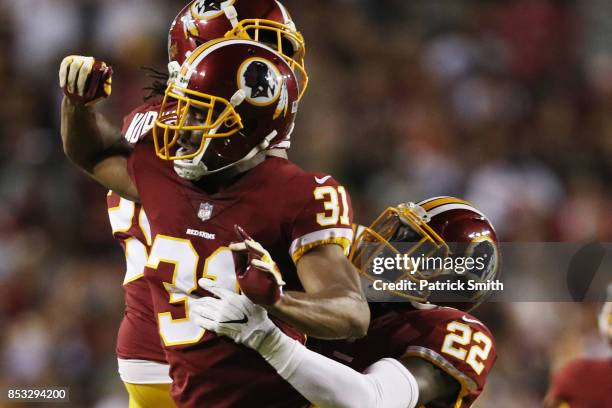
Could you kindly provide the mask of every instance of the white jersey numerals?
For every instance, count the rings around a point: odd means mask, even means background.
[[[109,219],[113,234],[118,233],[126,233],[132,226],[135,213],[136,204],[132,201],[120,198],[119,204],[115,207],[109,208],[108,211]]]
[[[136,113],[126,132],[124,136],[129,143],[134,144],[138,142],[141,136],[145,134],[150,131],[153,127],[156,120],[158,116],[158,112],[152,111],[141,113]]]
[[[127,233],[132,227],[137,213],[138,225],[146,241],[146,245],[134,237],[130,237],[124,240],[124,252],[126,260],[126,272],[123,284],[127,284],[136,280],[143,276],[148,254],[147,253],[147,245],[151,245],[151,235],[150,226],[147,218],[144,209],[138,208],[134,202],[126,199],[120,198],[119,204],[115,207],[107,209],[113,234],[122,233]],[[109,195],[113,193],[109,192]]]
[[[147,267],[157,270],[161,263],[173,264],[173,274],[171,282],[164,282],[164,286],[169,295],[169,304],[183,304],[185,317],[179,318],[173,318],[170,312],[158,313],[159,332],[165,346],[171,346],[193,344],[199,342],[204,335],[205,330],[190,321],[187,300],[188,296],[198,288],[198,268],[199,256],[189,240],[161,235],[157,235],[150,251]],[[203,275],[219,282],[221,286],[231,290],[237,289],[233,258],[230,248],[220,247],[205,260]]]
[[[314,196],[316,200],[325,200],[323,203],[326,212],[321,213],[317,213],[317,223],[321,226],[328,226],[337,225],[339,221],[343,225],[350,225],[348,200],[346,191],[344,187],[340,186],[336,188],[332,186],[321,186],[314,189]]]
[[[484,362],[487,359],[492,348],[492,341],[488,336],[479,331],[474,332],[470,326],[456,321],[452,321],[447,326],[448,333],[445,337],[441,351],[462,361],[465,361],[479,376],[485,368]]]

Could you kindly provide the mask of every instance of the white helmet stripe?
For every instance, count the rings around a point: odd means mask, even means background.
[[[183,67],[182,71],[186,70],[185,69],[185,65],[192,66],[197,66],[204,58],[217,49],[222,48],[229,45],[236,44],[251,44],[251,41],[236,39],[219,42],[210,46],[201,52],[196,54],[195,57],[191,56]],[[186,73],[180,72],[185,76],[188,81],[195,71],[196,70],[191,69],[190,68]]]
[[[292,21],[288,11],[284,6],[284,5],[277,0],[276,1],[276,2],[280,9],[283,16],[284,23],[288,23],[288,22]]]
[[[236,39],[223,39],[218,42],[209,46],[199,53],[194,52],[185,62],[181,70],[181,74],[183,83],[187,84],[192,76],[196,71],[192,67],[198,66],[201,61],[214,51],[223,47],[235,44],[241,44],[256,45],[271,51],[275,54],[278,54],[274,49],[264,44],[250,40]],[[289,65],[284,58],[280,58],[281,63],[283,63],[290,69]]]
[[[481,212],[475,208],[469,205],[463,204],[445,204],[426,212],[432,218],[437,215],[443,212],[458,209],[462,209],[471,211],[475,212],[483,217],[487,219],[485,215]]]

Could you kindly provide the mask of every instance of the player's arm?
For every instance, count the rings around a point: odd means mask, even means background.
[[[369,323],[369,308],[362,294],[357,271],[347,259],[342,246],[334,244],[317,245],[297,260],[297,272],[305,292],[282,292],[283,281],[280,271],[268,252],[262,246],[247,235],[238,225],[237,234],[243,241],[230,246],[234,255],[238,281],[243,292],[253,301],[266,307],[270,313],[288,323],[307,335],[318,338],[333,339],[355,337],[362,337],[366,334]]]
[[[256,349],[278,373],[312,403],[321,408],[326,407],[352,408],[356,407],[391,408],[412,408],[435,402],[439,402],[446,405],[453,404],[460,390],[460,384],[449,375],[425,360],[414,358],[400,361],[392,358],[381,359],[360,373],[344,365],[308,349],[303,345],[287,336],[279,328],[273,328]]]
[[[352,337],[363,337],[367,332],[370,315],[368,304],[363,296],[357,271],[349,261],[339,245],[330,244],[318,246],[311,250],[300,258],[297,264],[297,272],[305,292],[286,292],[277,303],[267,309],[270,313],[288,323],[309,336],[325,339],[336,339]]]
[[[239,282],[244,293],[256,303],[266,306],[271,314],[281,319],[309,336],[324,339],[334,339],[363,337],[367,331],[370,317],[368,305],[362,293],[358,271],[346,258],[353,236],[350,198],[345,188],[328,175],[301,175],[292,181],[285,196],[284,218],[281,226],[291,244],[288,252],[294,263],[303,291],[289,291],[272,302],[262,302],[252,297],[248,287]]]
[[[419,400],[417,406],[423,405],[433,402],[445,402],[449,401],[454,402],[459,394],[461,387],[459,383],[451,376],[431,363],[423,359],[412,357],[399,360],[404,367],[414,376],[417,382],[419,391]]]
[[[310,350],[285,334],[269,319],[264,308],[253,303],[245,296],[216,286],[214,281],[202,278],[199,285],[214,294],[218,298],[208,297],[189,300],[190,319],[201,327],[229,337],[237,342],[253,349],[260,353],[276,371],[308,400],[319,407],[354,408],[412,408],[433,402],[446,403],[456,398],[460,390],[459,383],[436,366],[422,359],[406,357],[399,360],[387,358],[378,361],[360,373],[344,365]]]
[[[137,190],[127,171],[127,158],[132,150],[122,137],[120,131],[112,126],[99,114],[94,111],[94,105],[110,95],[112,70],[103,63],[90,57],[69,56],[64,59],[60,67],[59,79],[65,95],[62,102],[61,115],[61,133],[64,151],[69,159],[94,179],[104,186],[131,200],[138,200]]]

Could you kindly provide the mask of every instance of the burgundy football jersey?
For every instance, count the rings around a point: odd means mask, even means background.
[[[482,391],[488,374],[496,359],[496,354],[492,335],[485,325],[470,315],[457,309],[445,307],[435,307],[424,309],[415,309],[408,305],[397,305],[379,317],[372,320],[367,337],[354,341],[343,341],[321,342],[319,351],[328,357],[348,365],[356,370],[361,372],[380,359],[387,358],[401,359],[407,357],[415,357],[425,359],[453,377],[460,384],[461,389],[455,400],[440,404],[428,404],[426,408],[466,408],[471,406]]]
[[[165,355],[159,336],[149,288],[144,278],[144,271],[151,242],[151,235],[149,223],[145,213],[140,205],[120,197],[110,191],[107,197],[108,214],[114,237],[120,244],[124,250],[126,261],[126,273],[123,284],[125,295],[125,311],[118,333],[116,351],[118,357],[122,359],[135,359],[166,363]],[[129,143],[135,143],[150,130],[158,113],[159,103],[153,102],[141,105],[124,118],[122,133]]]
[[[573,408],[612,408],[612,359],[580,359],[572,362],[555,375],[552,381],[550,389],[546,399],[548,406],[556,408],[558,407]]]
[[[285,159],[270,157],[243,175],[227,188],[213,194],[177,176],[171,162],[157,159],[152,143],[144,141],[137,144],[129,160],[129,168],[150,222],[153,240],[145,276],[150,286],[155,311],[173,382],[173,396],[180,407],[207,407],[214,408],[237,407],[298,407],[308,405],[307,401],[285,381],[255,352],[195,325],[189,320],[186,301],[186,295],[205,296],[210,294],[197,286],[201,276],[210,276],[226,288],[238,291],[232,254],[227,246],[237,240],[233,225],[239,225],[267,249],[280,268],[288,290],[302,290],[296,271],[295,262],[309,249],[322,244],[339,244],[347,253],[352,237],[352,212],[348,195],[344,188],[328,175],[307,173]],[[278,325],[290,336],[303,341],[305,336],[277,320]]]

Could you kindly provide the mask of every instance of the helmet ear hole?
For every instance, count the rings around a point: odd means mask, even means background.
[[[248,134],[252,132],[257,131],[256,130],[258,126],[258,121],[255,119],[245,119],[243,123],[244,127],[242,131],[243,133]]]

